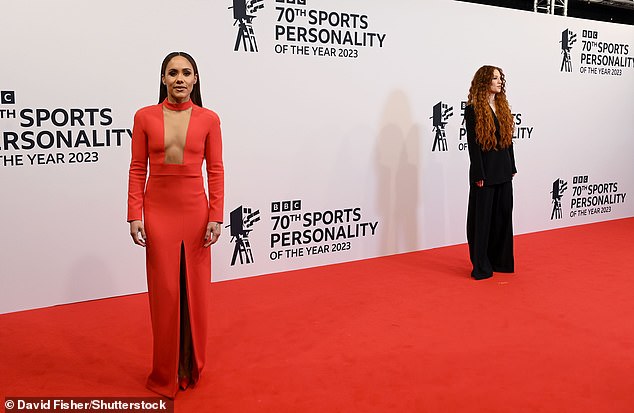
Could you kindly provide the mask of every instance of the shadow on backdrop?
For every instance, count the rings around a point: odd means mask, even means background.
[[[380,251],[383,255],[420,249],[418,242],[418,219],[417,215],[419,195],[421,191],[419,180],[420,160],[420,127],[414,123],[408,96],[401,90],[394,90],[387,98],[383,111],[375,148],[375,170],[377,181],[376,201],[382,226]]]

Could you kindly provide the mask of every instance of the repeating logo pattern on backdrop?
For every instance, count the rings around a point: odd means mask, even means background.
[[[270,216],[271,226],[268,236],[268,256],[271,261],[301,260],[305,257],[320,255],[327,255],[350,251],[354,248],[354,239],[376,236],[379,221],[364,220],[362,207],[354,207],[308,211],[304,210],[302,200],[295,199],[271,202]],[[254,243],[250,238],[254,224],[260,221],[260,210],[239,206],[230,213],[230,219],[231,243],[235,243],[230,266],[238,264],[250,264],[254,262]],[[255,246],[259,253],[263,256],[264,245]]]
[[[467,138],[467,131],[464,116],[464,111],[467,106],[467,101],[460,101],[460,112],[459,116],[460,122],[458,139],[447,137],[447,126],[456,121],[449,119],[454,115],[453,108],[455,108],[448,103],[440,101],[432,107],[432,115],[430,118],[432,121],[432,133],[434,137],[433,142],[430,146],[432,152],[448,152],[455,148],[459,151],[465,151],[468,149]],[[514,125],[513,141],[530,141],[533,137],[534,127],[525,124],[522,112],[512,113]]]
[[[372,18],[360,12],[350,11],[324,10],[310,7],[307,0],[275,0],[274,14],[276,19],[270,27],[258,25],[264,33],[271,36],[274,52],[281,55],[314,56],[331,58],[358,59],[363,50],[384,47],[387,34],[375,30]],[[260,51],[255,34],[254,21],[258,11],[264,7],[264,0],[232,0],[233,18],[237,30],[234,51],[255,52]],[[270,20],[263,23],[270,24]]]
[[[560,46],[562,58],[559,72],[569,73],[575,72],[586,75],[617,76],[622,76],[629,69],[634,68],[634,57],[629,55],[630,49],[629,39],[618,39],[606,38],[599,30],[585,29],[581,30],[580,43],[577,48],[578,37],[576,33],[567,28],[561,32]]]
[[[132,138],[132,129],[114,127],[115,121],[112,107],[59,107],[47,108],[16,105],[16,90],[2,90],[0,94],[0,104],[9,106],[0,108],[0,167],[27,167],[84,164],[93,165],[101,161],[108,150],[121,147],[125,138]]]
[[[258,10],[264,8],[263,0],[233,0],[233,6],[229,7],[229,9],[233,9],[234,27],[237,25],[237,34],[234,51],[238,51],[242,45],[244,52],[258,52],[257,43],[253,26],[253,21]]]
[[[302,257],[343,252],[352,250],[354,239],[375,236],[379,221],[364,221],[362,207],[352,207],[311,211],[303,211],[303,204],[301,200],[274,201],[271,205],[271,219],[272,225],[270,237],[270,251],[269,258],[273,261],[283,259],[298,259]]]
[[[571,218],[585,217],[598,214],[606,214],[614,212],[616,205],[625,203],[627,194],[626,192],[621,192],[619,188],[620,186],[618,181],[594,183],[590,180],[589,175],[577,175],[572,177],[572,188],[569,205],[570,211],[567,215]],[[567,181],[558,178],[553,181],[552,188],[550,192],[553,206],[550,219],[555,220],[562,219],[563,215],[563,197],[568,187]]]

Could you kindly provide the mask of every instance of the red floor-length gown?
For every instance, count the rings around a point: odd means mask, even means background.
[[[207,222],[223,222],[224,182],[220,120],[214,112],[195,105],[190,101],[175,105],[166,100],[161,104],[150,106],[139,110],[135,115],[132,142],[132,156],[129,175],[128,210],[128,221],[144,219],[146,234],[146,255],[147,277],[153,336],[153,368],[147,382],[148,388],[160,394],[173,398],[178,390],[178,377],[181,323],[180,277],[183,259],[186,277],[186,295],[192,346],[191,385],[195,384],[205,363],[207,319],[207,295],[211,274],[210,249],[203,246]],[[175,111],[192,109],[187,130],[182,164],[165,164],[164,108]],[[205,193],[201,166],[205,158],[209,195],[209,203]],[[148,159],[149,163],[149,177],[146,182]]]

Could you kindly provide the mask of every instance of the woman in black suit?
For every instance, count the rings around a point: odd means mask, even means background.
[[[470,164],[469,173],[470,187],[467,218],[467,236],[471,261],[473,265],[471,276],[478,280],[491,277],[493,272],[514,273],[512,213],[513,204],[512,179],[516,172],[512,140],[514,124],[513,118],[505,93],[505,78],[502,69],[492,66],[482,66],[475,74],[470,87],[467,106],[464,113],[466,125]]]

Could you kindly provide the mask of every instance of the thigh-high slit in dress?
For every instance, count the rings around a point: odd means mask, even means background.
[[[224,182],[220,120],[214,112],[195,105],[190,101],[175,105],[166,100],[162,104],[145,107],[135,114],[132,142],[132,156],[129,175],[128,210],[128,221],[143,219],[146,233],[146,256],[147,278],[153,338],[153,359],[152,370],[147,382],[147,387],[160,394],[173,398],[178,390],[180,380],[185,377],[191,387],[195,385],[205,364],[207,319],[207,296],[211,279],[211,262],[210,249],[203,246],[207,222],[223,222]],[[181,164],[165,164],[165,130],[164,110],[180,111],[192,109],[186,132]],[[206,162],[209,196],[209,201],[205,192],[202,171],[202,160]],[[149,178],[146,172],[149,164]]]

